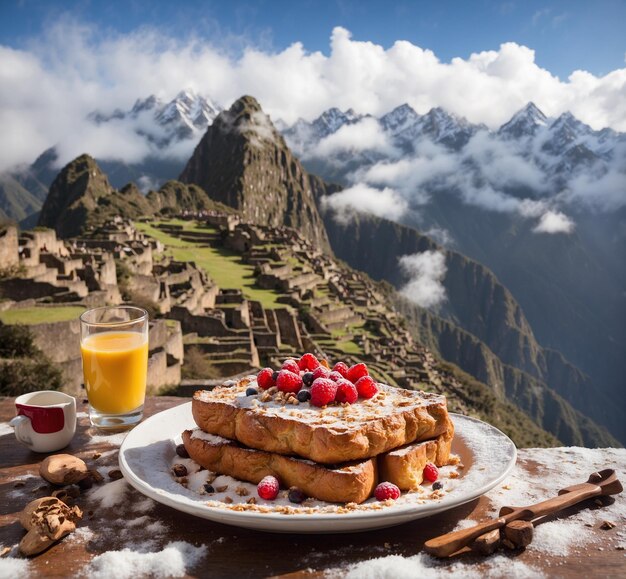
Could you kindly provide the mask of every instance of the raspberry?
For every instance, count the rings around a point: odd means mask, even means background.
[[[277,478],[271,475],[267,475],[257,484],[257,492],[259,497],[266,500],[274,500],[278,496],[279,490],[279,482]]]
[[[287,370],[296,374],[299,374],[300,370],[300,369],[297,362],[293,359],[286,359],[281,368],[283,370]]]
[[[326,378],[329,376],[330,372],[328,369],[321,365],[320,364],[313,372],[313,380],[314,380],[321,377]]]
[[[399,498],[401,494],[400,490],[395,484],[388,482],[383,482],[378,484],[374,492],[376,499],[380,501],[384,501],[390,499],[395,500]]]
[[[343,375],[336,371],[332,371],[327,377],[327,378],[335,382],[345,379]]]
[[[357,390],[360,397],[368,399],[373,397],[379,392],[378,387],[375,381],[369,376],[364,376],[358,380],[355,385]]]
[[[302,379],[299,374],[296,374],[287,370],[280,370],[276,384],[279,391],[297,393],[301,388],[303,384]]]
[[[275,380],[273,376],[274,372],[271,368],[267,367],[260,371],[257,376],[257,383],[261,389],[267,389],[275,385]]]
[[[344,378],[348,378],[348,372],[349,370],[347,365],[343,362],[339,362],[337,363],[336,363],[332,370],[335,372],[339,372]]]
[[[348,378],[352,383],[356,383],[360,378],[364,376],[368,376],[369,374],[366,364],[362,363],[358,363],[349,368],[348,373]]]
[[[439,473],[438,468],[433,463],[429,463],[424,467],[423,474],[423,478],[429,482],[434,482],[438,479]]]
[[[300,359],[298,363],[300,370],[309,370],[311,371],[316,369],[320,365],[318,360],[313,354],[309,353],[305,353]]]
[[[313,383],[311,389],[311,398],[310,403],[319,407],[324,406],[334,401],[337,391],[337,384],[331,380],[324,378],[318,378]]]
[[[358,393],[355,386],[349,380],[342,379],[337,382],[337,393],[335,397],[335,400],[340,403],[346,402],[350,404],[355,403],[358,399]]]

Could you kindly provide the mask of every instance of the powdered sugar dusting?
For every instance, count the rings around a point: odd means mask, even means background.
[[[434,579],[443,577],[456,576],[471,579],[481,579],[485,577],[514,577],[518,579],[542,577],[542,573],[537,569],[531,566],[502,555],[497,555],[485,560],[478,569],[475,562],[466,562],[458,561],[450,563],[436,559],[423,553],[410,557],[404,557],[396,555],[377,558],[350,566],[346,569],[338,569],[327,573],[327,577],[343,577],[351,579]]]
[[[158,578],[167,577],[182,577],[204,558],[207,550],[206,546],[195,546],[186,542],[178,541],[168,543],[162,550],[155,552],[145,552],[128,549],[107,552],[94,558],[82,573],[93,579],[107,579],[111,577],[118,579],[129,579],[141,576],[149,576]]]
[[[207,433],[198,428],[193,430],[191,437],[193,439],[199,439],[215,445],[226,444],[230,442],[229,440],[225,438],[220,436]]]
[[[9,425],[9,423],[4,422],[0,422],[0,436],[4,436],[7,435],[15,433],[13,427]]]
[[[30,576],[29,561],[25,559],[15,558],[11,556],[0,558],[0,579],[14,579],[18,577],[26,577]]]
[[[92,434],[87,444],[91,445],[102,444],[108,444],[113,445],[119,447],[122,443],[128,434],[128,430],[123,432],[112,434]]]
[[[123,504],[126,498],[126,494],[129,489],[128,485],[124,479],[121,479],[104,484],[91,490],[89,494],[89,499],[97,501],[100,503],[100,507],[105,508],[109,508]]]

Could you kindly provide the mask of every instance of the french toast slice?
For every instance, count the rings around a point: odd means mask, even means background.
[[[448,431],[434,439],[420,442],[412,443],[380,455],[377,457],[380,480],[388,481],[398,486],[401,490],[405,491],[417,488],[423,481],[423,472],[426,464],[433,463],[439,467],[449,464],[452,440],[454,435],[454,426],[450,420]]]
[[[214,472],[227,475],[256,484],[267,475],[276,476],[285,487],[296,486],[307,495],[327,502],[360,503],[364,501],[372,494],[377,483],[377,467],[375,458],[334,466],[319,465],[307,460],[243,447],[236,442],[217,436],[206,433],[199,429],[184,431],[182,435],[184,445],[190,457],[203,467]]]
[[[203,431],[237,441],[248,447],[274,453],[299,456],[324,464],[337,464],[370,458],[409,443],[435,438],[447,431],[449,421],[445,396],[396,388],[380,384],[379,393],[369,400],[360,399],[353,404],[333,405],[319,408],[307,402],[301,404],[294,398],[288,398],[274,388],[264,391],[259,389],[259,394],[246,397],[246,389],[257,385],[254,380],[244,379],[232,386],[217,387],[210,391],[196,391],[192,403],[192,412],[195,422]]]

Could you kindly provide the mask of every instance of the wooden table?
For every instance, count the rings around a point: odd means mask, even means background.
[[[110,550],[118,550],[151,538],[158,549],[173,540],[208,546],[206,556],[194,567],[186,571],[192,576],[233,577],[252,577],[291,574],[295,576],[317,576],[324,570],[388,555],[412,556],[419,553],[425,540],[453,528],[463,519],[481,520],[490,505],[490,494],[471,503],[432,517],[392,528],[355,534],[315,535],[287,535],[256,532],[203,520],[155,503],[137,523],[137,515],[128,512],[145,498],[129,486],[125,499],[128,509],[100,510],[88,513],[89,504],[81,504],[87,513],[80,526],[88,526],[91,531],[80,536],[69,536],[43,554],[31,559],[30,570],[33,576],[77,576],[93,557]],[[15,546],[25,533],[16,520],[20,511],[31,499],[49,494],[50,490],[37,474],[42,455],[32,453],[17,443],[11,433],[5,433],[0,439],[0,545]],[[601,530],[598,523],[584,532],[593,533],[593,540],[565,557],[529,550],[518,553],[508,552],[512,565],[520,562],[556,577],[626,577],[626,554],[616,542],[626,528],[621,520],[615,530]],[[117,454],[108,442],[100,440],[94,443],[86,415],[81,413],[77,435],[66,452],[81,456],[91,465],[117,467]],[[469,554],[463,554],[441,568],[442,573],[449,564],[467,564],[473,571],[480,569],[487,576],[501,576],[509,574],[490,571],[484,560]],[[147,416],[188,401],[173,397],[154,397],[146,401]],[[14,415],[13,399],[0,398],[0,422],[8,422]],[[522,451],[520,463],[530,476],[535,475],[531,451]],[[86,413],[86,403],[78,400],[78,411]],[[24,486],[16,486],[16,477],[23,477]],[[88,496],[77,498],[77,504],[87,500]],[[92,459],[96,452],[103,453],[99,459]],[[579,481],[564,481],[564,486]],[[595,505],[586,508],[602,509]]]

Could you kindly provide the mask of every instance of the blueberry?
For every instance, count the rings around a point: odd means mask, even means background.
[[[207,483],[205,483],[204,486],[204,491],[208,494],[216,493],[214,488],[211,484]]]
[[[176,454],[180,457],[185,458],[189,458],[189,455],[183,443],[176,446]]]
[[[246,389],[246,396],[251,396],[256,395],[258,394],[258,390],[256,388],[250,387]]]
[[[309,401],[311,397],[311,391],[303,388],[297,393],[297,397],[298,401],[303,403]]]
[[[302,379],[303,382],[305,386],[309,387],[311,386],[313,382],[314,376],[312,372],[307,372],[303,374]]]
[[[299,488],[295,487],[291,487],[288,493],[288,497],[290,502],[298,504],[302,503],[307,497]]]
[[[435,490],[439,490],[443,488],[443,483],[439,481],[437,481],[432,484],[432,489]]]
[[[272,379],[274,383],[277,381],[279,373],[278,371],[274,371],[272,377]]]

